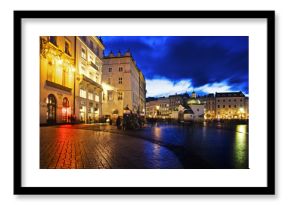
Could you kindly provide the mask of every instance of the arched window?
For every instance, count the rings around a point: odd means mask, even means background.
[[[56,121],[56,108],[57,104],[55,96],[53,94],[49,94],[47,100],[47,123],[55,123]]]

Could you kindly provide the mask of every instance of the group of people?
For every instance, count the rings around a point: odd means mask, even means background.
[[[129,129],[138,129],[143,127],[145,123],[145,118],[137,114],[129,113],[131,114],[123,114],[125,115],[121,118],[119,115],[116,121],[116,125],[118,129],[128,130]]]

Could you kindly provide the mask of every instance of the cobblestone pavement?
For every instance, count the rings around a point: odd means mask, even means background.
[[[83,125],[64,125],[66,126],[40,127],[40,168],[45,169],[49,168],[66,169],[77,169],[81,168],[90,169],[104,168],[125,169],[147,169],[164,168],[173,169],[183,168],[183,166],[175,155],[175,154],[165,147],[155,143],[141,139],[128,136],[119,133],[109,132],[104,128],[113,129],[115,128],[108,126],[101,127],[105,131],[100,131],[100,127]]]

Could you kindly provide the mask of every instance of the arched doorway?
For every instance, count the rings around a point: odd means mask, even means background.
[[[47,123],[52,124],[52,123],[56,123],[56,108],[57,104],[55,96],[53,94],[49,94],[47,100]]]

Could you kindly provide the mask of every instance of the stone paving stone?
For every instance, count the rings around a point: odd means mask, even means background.
[[[175,155],[168,149],[157,144],[141,139],[134,138],[116,133],[112,133],[95,129],[85,125],[75,125],[77,126],[65,127],[40,127],[40,168],[45,169],[111,169],[151,169],[156,168],[161,169],[165,168],[174,169],[184,168]]]

